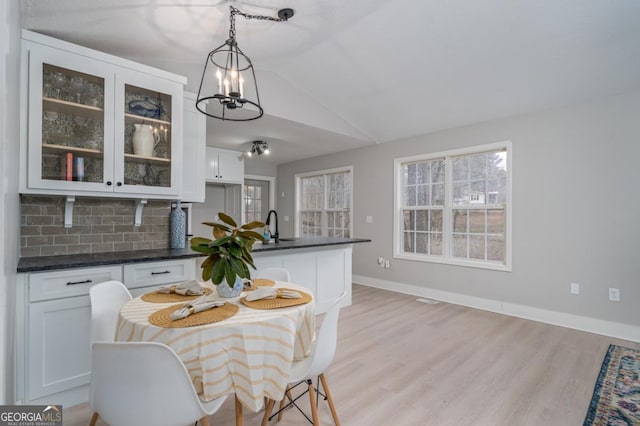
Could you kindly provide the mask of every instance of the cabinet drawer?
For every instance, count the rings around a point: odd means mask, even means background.
[[[33,273],[29,275],[29,301],[39,301],[67,297],[87,295],[91,286],[105,281],[114,280],[122,281],[122,266],[116,266],[75,269],[61,271],[49,272]]]
[[[124,280],[126,286],[131,289],[134,288],[173,283],[195,279],[195,259],[183,259],[181,260],[171,260],[124,265]]]

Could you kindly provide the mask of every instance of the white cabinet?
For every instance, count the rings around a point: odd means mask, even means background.
[[[60,392],[80,386],[87,385],[90,381],[90,363],[89,326],[91,309],[88,295],[33,303],[29,306],[28,351],[28,400],[33,401]]]
[[[90,322],[91,308],[88,294],[91,286],[109,280],[118,280],[124,282],[134,296],[148,292],[156,286],[195,279],[195,258],[182,259],[46,272],[19,274],[17,293],[16,392],[17,402],[25,404],[61,404],[67,406],[74,405],[88,401],[90,377]]]
[[[207,160],[205,176],[207,182],[218,183],[224,183],[243,184],[244,180],[244,157],[242,152],[210,147],[206,147],[206,158]]]
[[[106,267],[87,268],[19,275],[17,313],[17,394],[22,403],[51,403],[67,405],[78,398],[78,394],[86,393],[90,379],[90,347],[89,340],[90,304],[88,295],[91,285],[110,280],[122,280],[122,266],[109,266]],[[78,387],[85,387],[84,391],[80,391]]]
[[[183,150],[182,191],[180,199],[186,202],[205,202],[205,176],[206,154],[206,116],[196,109],[195,104],[197,95],[191,93],[185,92],[184,97],[183,130]]]
[[[61,195],[77,195],[146,198],[178,198],[181,188],[182,170],[182,142],[183,86],[186,80],[182,77],[25,30],[23,34],[22,53],[23,84],[20,192],[25,193]]]
[[[316,306],[316,313],[325,313],[330,306],[332,302],[344,293],[343,306],[351,305],[352,293],[352,245],[339,245],[295,250],[277,250],[252,253],[257,271],[251,271],[252,276],[259,276],[260,269],[271,267],[282,267],[288,270],[290,274],[291,282],[302,285],[313,294]]]

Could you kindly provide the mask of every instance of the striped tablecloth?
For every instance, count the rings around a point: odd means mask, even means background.
[[[264,397],[279,400],[284,393],[290,374],[292,362],[303,359],[309,354],[315,335],[315,321],[314,302],[288,308],[268,310],[256,310],[243,305],[238,298],[224,300],[239,305],[240,309],[235,316],[217,323],[185,328],[160,328],[149,323],[148,318],[150,314],[171,304],[145,302],[138,297],[127,303],[121,310],[116,337],[116,341],[155,341],[171,346],[185,364],[197,391],[203,400],[209,400],[228,394],[235,393],[244,406],[255,412],[262,408]],[[304,287],[278,281],[277,287],[293,288],[308,292]]]

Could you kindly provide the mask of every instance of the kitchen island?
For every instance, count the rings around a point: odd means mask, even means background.
[[[134,297],[152,291],[159,286],[200,278],[199,265],[204,257],[188,248],[182,249],[165,249],[21,258],[18,265],[18,284],[16,290],[16,404],[59,404],[67,406],[87,402],[90,379],[90,311],[89,292],[92,285],[109,280],[118,280],[125,284]],[[343,305],[351,304],[351,257],[353,244],[371,241],[364,239],[334,238],[299,238],[254,245],[253,255],[258,272],[252,270],[252,276],[260,275],[258,270],[269,267],[284,267],[290,271],[291,281],[307,288],[315,297],[316,314],[325,312],[331,301],[345,293]]]

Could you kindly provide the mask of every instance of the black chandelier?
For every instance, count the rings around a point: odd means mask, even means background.
[[[247,156],[251,157],[254,155],[259,156],[263,154],[268,155],[270,152],[269,146],[267,142],[263,141],[254,141],[250,150],[247,152]]]
[[[239,48],[236,40],[235,21],[235,16],[239,15],[249,19],[266,20],[278,22],[286,21],[294,15],[294,10],[287,8],[278,11],[278,18],[244,13],[230,5],[230,21],[229,38],[220,46],[209,53],[204,68],[196,102],[196,108],[205,115],[223,120],[238,121],[248,121],[260,118],[264,112],[260,102],[254,69],[251,60]]]

